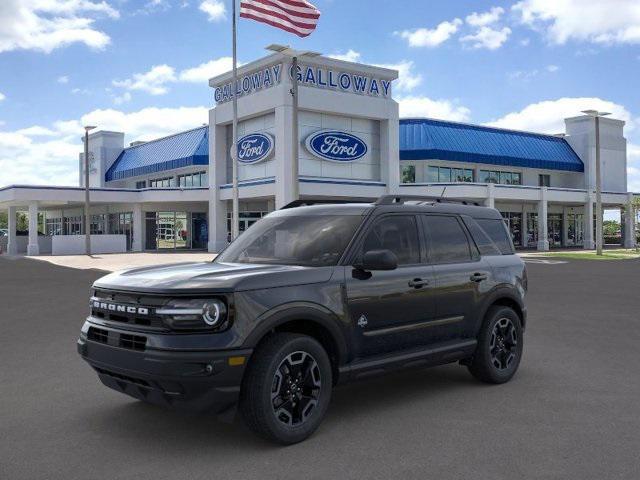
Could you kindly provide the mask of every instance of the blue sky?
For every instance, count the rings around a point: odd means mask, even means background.
[[[589,108],[604,109],[627,121],[626,135],[629,140],[629,187],[640,192],[640,92],[636,80],[640,71],[640,3],[636,0],[522,0],[518,1],[416,0],[314,0],[322,14],[317,31],[305,40],[252,21],[240,20],[239,59],[245,63],[265,54],[264,46],[277,42],[357,61],[399,68],[400,80],[394,85],[394,96],[400,103],[403,116],[425,116],[552,133],[563,132],[563,118]],[[230,0],[3,0],[0,9],[0,185],[23,183],[48,184],[73,184],[77,183],[77,155],[84,121],[127,133],[127,141],[147,139],[200,125],[208,120],[206,113],[214,101],[206,79],[230,67]]]

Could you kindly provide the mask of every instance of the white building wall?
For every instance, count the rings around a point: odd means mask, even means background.
[[[124,148],[124,133],[120,132],[103,131],[99,131],[89,135],[89,155],[90,159],[89,172],[89,185],[92,187],[101,187],[105,186],[105,175],[107,171],[113,164]],[[79,185],[84,187],[84,153],[79,154]],[[82,138],[83,143],[85,138]],[[84,152],[84,147],[81,148]]]

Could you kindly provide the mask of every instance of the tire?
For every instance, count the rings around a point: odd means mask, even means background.
[[[251,430],[268,440],[285,445],[297,443],[306,439],[318,428],[327,410],[331,396],[333,382],[331,365],[328,355],[319,342],[308,336],[291,333],[278,333],[271,336],[259,345],[252,356],[243,380],[240,398],[240,409],[246,423]]]
[[[521,360],[523,351],[523,333],[519,316],[513,309],[503,306],[493,306],[488,310],[479,334],[477,349],[468,366],[470,373],[477,379],[485,383],[500,384],[507,382],[513,377],[517,370]]]

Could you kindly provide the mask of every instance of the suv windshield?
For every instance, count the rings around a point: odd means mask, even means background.
[[[252,226],[216,258],[215,262],[236,263],[260,263],[310,266],[331,266],[336,265],[364,217],[356,215],[335,216],[331,215],[293,216],[282,216],[266,217]]]

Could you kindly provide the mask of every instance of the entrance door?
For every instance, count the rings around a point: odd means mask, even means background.
[[[538,237],[538,217],[537,213],[527,213],[527,239],[526,246],[534,248],[537,247]]]
[[[522,246],[522,214],[513,212],[502,212],[503,218],[510,232],[514,246],[518,247]]]
[[[433,319],[435,308],[431,289],[434,283],[433,268],[422,262],[421,244],[419,240],[417,220],[414,215],[386,215],[376,220],[370,227],[359,249],[358,259],[367,251],[385,249],[392,251],[398,257],[398,268],[391,271],[379,271],[365,272],[347,269],[346,278],[347,299],[349,312],[358,345],[358,356],[369,356],[412,347],[425,342],[423,324]]]
[[[548,239],[550,247],[558,247],[562,246],[563,230],[563,214],[549,214],[547,224],[548,222]]]

